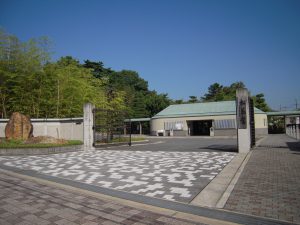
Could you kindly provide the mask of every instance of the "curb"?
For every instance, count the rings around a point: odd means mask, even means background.
[[[225,166],[222,170],[204,189],[192,200],[190,204],[193,205],[202,207],[217,208],[222,208],[220,203],[225,201],[224,205],[225,204],[228,198],[225,198],[225,194],[229,196],[227,191],[229,186],[233,185],[232,181],[235,177],[241,167],[242,164],[247,156],[247,154],[239,153],[230,161],[230,163]]]
[[[224,207],[232,192],[237,182],[245,167],[252,153],[252,151],[250,151],[246,156],[242,162],[242,163],[238,169],[230,183],[220,199],[219,200],[217,204],[216,203],[216,208],[224,208]]]

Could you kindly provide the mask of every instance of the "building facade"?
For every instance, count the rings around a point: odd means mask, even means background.
[[[236,105],[235,101],[223,101],[221,102],[195,103],[187,104],[171,105],[151,118],[151,135],[172,136],[236,136]],[[255,130],[256,136],[268,135],[268,125],[266,113],[256,108],[254,109],[255,115]]]

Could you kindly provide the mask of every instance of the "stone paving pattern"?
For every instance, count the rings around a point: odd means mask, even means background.
[[[63,178],[98,186],[152,197],[160,198],[172,201],[190,202],[232,159],[237,153],[225,152],[177,152],[125,151],[98,150],[94,151],[88,151],[42,156],[14,157],[0,157],[0,163],[11,167],[15,167],[26,170],[34,170],[51,176]]]
[[[80,224],[87,225],[95,225],[99,224],[108,225],[114,225],[118,224],[131,225],[155,224],[184,225],[200,224],[180,219],[126,206],[112,201],[99,199],[53,187],[40,184],[4,174],[0,172],[0,224],[3,225],[56,225],[76,225]]]
[[[269,135],[269,138],[260,144],[263,146],[280,146],[280,148],[274,148],[259,147],[254,150],[225,206],[226,209],[248,214],[288,221],[295,223],[300,223],[300,148],[294,148],[291,150],[286,144],[286,148],[283,147],[285,143],[295,143],[291,146],[297,146],[298,144],[295,140],[283,135]]]

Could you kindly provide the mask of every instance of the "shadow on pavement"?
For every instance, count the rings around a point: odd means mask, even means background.
[[[227,152],[238,152],[238,150],[237,145],[212,145],[205,147],[206,149],[215,150]]]
[[[291,151],[296,151],[300,152],[300,142],[286,142],[286,143],[288,147]]]

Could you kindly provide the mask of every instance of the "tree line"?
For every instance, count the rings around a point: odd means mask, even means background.
[[[79,117],[83,114],[82,110],[84,102],[90,102],[101,108],[117,110],[126,110],[131,118],[151,117],[159,112],[171,104],[176,104],[197,102],[231,100],[235,98],[235,92],[236,88],[246,86],[241,82],[234,83],[228,87],[215,83],[210,86],[207,93],[199,99],[195,96],[191,96],[188,101],[170,99],[167,94],[160,94],[153,90],[149,90],[148,82],[139,76],[136,71],[128,70],[116,71],[110,68],[105,67],[102,61],[96,61],[86,60],[82,63],[71,56],[62,57],[56,61],[51,61],[50,46],[48,38],[44,37],[32,39],[26,42],[20,41],[16,36],[9,34],[3,30],[0,30],[0,118],[7,118],[15,111],[28,115],[33,118],[52,118]],[[265,102],[263,94],[254,96],[256,106],[265,111],[269,109]]]
[[[0,114],[1,118],[8,118],[12,112],[17,111],[28,115],[33,118],[52,118],[75,117],[82,116],[83,104],[86,102],[91,102],[100,108],[129,111],[129,117],[151,117],[172,103],[167,94],[159,94],[153,90],[149,90],[147,81],[141,78],[137,72],[129,70],[116,71],[105,67],[101,61],[96,62],[87,60],[82,63],[70,56],[62,57],[55,62],[51,61],[49,40],[45,37],[30,40],[26,42],[21,42],[16,36],[8,34],[4,30],[0,30]]]
[[[215,83],[209,86],[208,89],[207,93],[199,99],[195,96],[189,96],[189,98],[188,102],[190,103],[203,102],[224,101],[235,100],[236,94],[236,90],[240,88],[246,88],[246,85],[242,82],[235,82],[228,86],[224,86],[218,83]],[[269,111],[273,111],[272,110],[268,105],[266,101],[263,92],[258,94],[250,96],[253,100],[254,106],[261,110],[265,112]],[[179,102],[177,103],[180,103],[180,99]]]

